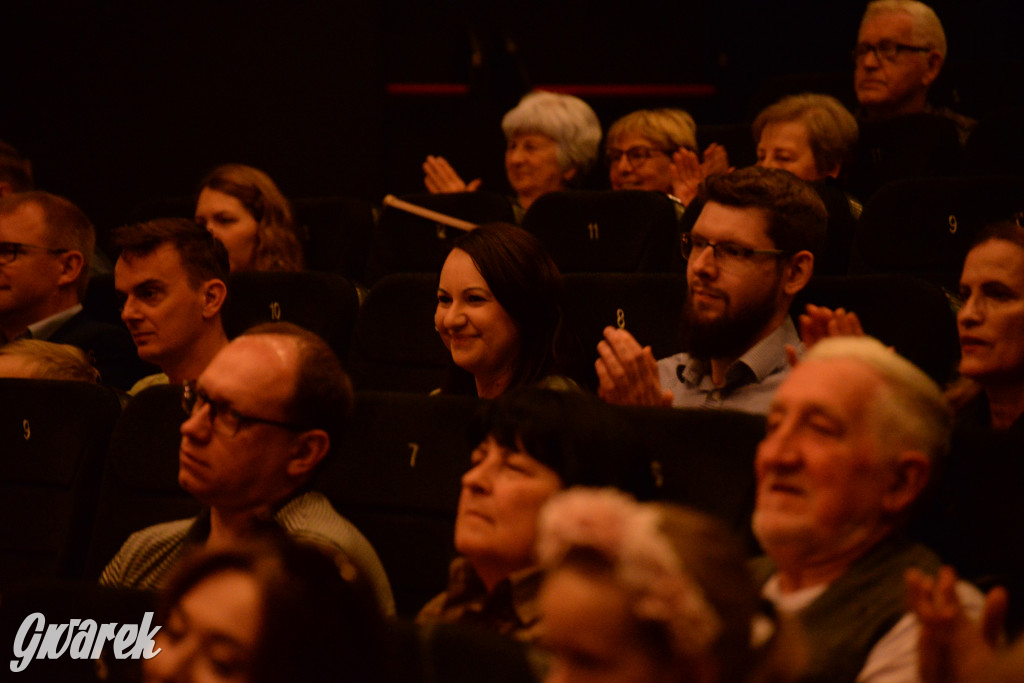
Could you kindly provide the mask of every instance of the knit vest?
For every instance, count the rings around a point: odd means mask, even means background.
[[[796,615],[803,629],[808,649],[808,666],[800,680],[806,683],[853,683],[863,667],[870,651],[906,613],[904,579],[905,569],[916,567],[930,574],[936,573],[941,565],[938,556],[923,546],[898,536],[885,540],[854,562],[842,576],[830,584],[823,594]],[[754,560],[752,567],[759,584],[763,585],[775,572],[775,566],[768,557]]]

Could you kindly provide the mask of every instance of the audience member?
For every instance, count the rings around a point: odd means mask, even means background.
[[[0,198],[16,193],[34,190],[32,167],[30,160],[21,155],[19,151],[9,144],[0,139]]]
[[[435,328],[451,354],[452,361],[441,387],[443,393],[475,394],[483,398],[493,398],[514,387],[536,384],[557,388],[574,388],[574,383],[559,374],[567,366],[561,303],[561,276],[556,265],[535,236],[511,224],[491,223],[470,231],[459,238],[447,258],[440,274],[435,315]]]
[[[933,113],[951,119],[957,127],[961,142],[965,142],[976,122],[945,107],[934,107],[928,101],[928,90],[938,76],[947,55],[946,40],[942,25],[934,11],[927,5],[916,0],[875,0],[869,3],[862,19],[853,55],[855,63],[854,86],[864,119],[871,120],[916,113]]]
[[[766,554],[755,567],[765,595],[783,614],[792,614],[802,623],[809,642],[809,665],[805,681],[916,681],[916,652],[919,624],[903,605],[903,574],[912,566],[933,573],[941,566],[938,557],[902,534],[912,509],[927,484],[933,464],[947,449],[951,418],[939,387],[916,367],[873,338],[843,337],[823,340],[814,345],[779,388],[767,417],[767,433],[756,454],[757,495],[752,527]],[[981,605],[980,593],[965,584],[959,588],[972,609]]]
[[[553,656],[546,681],[629,683],[687,682],[702,683],[791,680],[800,660],[800,650],[793,640],[792,629],[784,629],[760,611],[760,597],[747,569],[741,546],[718,519],[669,504],[637,504],[632,498],[613,489],[578,489],[556,494],[541,511],[536,554],[546,573],[539,600],[544,618],[541,642]]]
[[[114,232],[113,241],[122,252],[115,265],[115,287],[122,302],[121,316],[133,338],[141,359],[159,366],[163,373],[142,379],[129,392],[136,393],[148,386],[169,382],[177,384],[196,379],[215,356],[228,342],[221,320],[221,311],[227,297],[228,256],[223,245],[209,232],[198,227],[187,219],[165,218],[123,227]]]
[[[419,622],[437,621],[481,626],[524,641],[536,641],[541,618],[536,599],[541,577],[534,555],[537,519],[540,508],[556,491],[575,485],[602,486],[640,486],[640,476],[633,477],[632,458],[635,450],[626,425],[595,398],[581,392],[561,392],[533,387],[510,392],[496,401],[485,404],[470,429],[470,442],[475,445],[469,470],[464,474],[455,527],[455,546],[460,555],[451,566],[447,590],[429,602],[418,615]]]
[[[127,389],[147,371],[136,355],[128,335],[122,327],[89,319],[81,304],[89,281],[89,264],[95,246],[95,232],[91,223],[77,207],[67,200],[44,192],[33,191],[16,193],[0,199],[0,345],[23,337],[73,345],[85,351],[94,360],[104,382],[120,389]]]
[[[688,290],[684,311],[685,352],[656,362],[649,347],[641,347],[628,331],[606,327],[596,364],[600,396],[612,404],[724,407],[758,413],[766,413],[771,397],[789,369],[786,346],[799,347],[799,337],[788,312],[794,296],[806,285],[813,271],[815,254],[823,243],[826,215],[820,199],[806,184],[784,170],[751,167],[722,176],[710,176],[706,182],[706,202],[691,232],[683,235],[682,252],[687,261]]]
[[[0,347],[0,377],[14,377],[34,379],[48,379],[82,381],[90,383],[99,383],[100,375],[84,351],[74,346],[32,339],[20,339]]]
[[[851,158],[858,139],[858,127],[855,119],[837,99],[827,95],[807,93],[785,97],[760,112],[751,127],[757,149],[757,164],[764,167],[786,169],[806,182],[838,177],[844,163]]]
[[[229,254],[231,271],[301,271],[303,267],[302,247],[290,204],[269,176],[256,168],[238,164],[229,164],[218,167],[203,180],[197,202],[195,217],[196,223],[212,232],[225,246]]]
[[[548,192],[564,190],[580,182],[597,161],[601,136],[600,122],[591,108],[582,100],[570,95],[535,90],[524,96],[517,106],[504,115],[502,126],[506,139],[505,165],[508,181],[515,195],[517,212],[521,215],[540,196]],[[428,156],[423,165],[426,188],[433,193],[444,193],[474,191],[482,184],[479,178],[466,184],[442,156]]]
[[[629,189],[659,191],[672,195],[685,206],[695,198],[701,181],[709,174],[728,171],[727,156],[723,147],[712,143],[704,153],[704,164],[697,160],[696,124],[688,113],[680,109],[663,108],[635,111],[617,120],[608,130],[605,143],[605,157],[609,167],[609,174],[612,190]]]
[[[783,169],[812,184],[824,203],[829,216],[825,245],[821,253],[816,254],[815,270],[818,275],[844,275],[848,270],[854,230],[863,208],[859,202],[842,190],[838,180],[844,165],[853,160],[859,132],[856,120],[839,101],[828,95],[806,93],[785,97],[761,111],[752,125],[753,138],[757,147],[757,166]]]
[[[162,625],[155,637],[156,656],[143,661],[143,679],[149,683],[188,681],[232,681],[243,683],[301,681],[305,683],[378,680],[384,625],[375,610],[371,590],[359,582],[356,569],[343,563],[340,576],[338,564],[317,549],[289,542],[287,538],[270,537],[249,543],[216,550],[206,549],[182,561],[168,581],[157,622]]]
[[[258,325],[223,348],[194,383],[185,384],[184,406],[189,416],[181,427],[179,484],[207,508],[199,517],[155,525],[133,534],[105,569],[100,580],[105,585],[159,590],[184,553],[198,547],[218,548],[246,539],[271,520],[295,537],[345,555],[373,585],[382,610],[393,613],[394,602],[382,565],[370,544],[352,524],[338,515],[324,496],[308,489],[313,475],[341,438],[341,424],[352,409],[353,397],[351,382],[328,345],[316,335],[288,323]]]
[[[964,418],[996,430],[1010,430],[1024,437],[1024,308],[1024,228],[1011,221],[1002,221],[990,225],[981,232],[966,258],[960,281],[960,293],[963,303],[957,317],[960,338],[961,356],[959,372],[970,384],[958,388],[955,397],[959,403],[973,394],[973,399],[961,406],[960,414]]]

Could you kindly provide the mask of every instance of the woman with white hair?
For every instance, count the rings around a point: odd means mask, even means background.
[[[759,595],[746,566],[740,545],[718,519],[670,504],[640,503],[614,489],[576,488],[553,496],[541,511],[536,552],[546,576],[539,595],[544,627],[541,642],[552,655],[546,683],[592,683],[712,683],[790,680],[802,661],[791,630],[762,613]]]
[[[502,127],[506,140],[505,164],[508,181],[516,196],[517,208],[525,211],[540,196],[548,192],[565,190],[579,183],[596,162],[601,138],[600,122],[592,109],[582,100],[574,96],[544,91],[536,91],[528,94],[503,117]],[[432,193],[448,193],[474,191],[481,186],[480,178],[466,184],[442,156],[428,156],[423,165],[426,187]]]

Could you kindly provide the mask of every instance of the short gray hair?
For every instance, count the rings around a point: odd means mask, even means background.
[[[770,123],[802,122],[807,130],[809,142],[818,172],[823,175],[829,170],[840,166],[851,158],[859,136],[859,128],[855,118],[840,101],[829,95],[810,93],[786,96],[762,110],[753,123],[752,130],[755,144],[759,143],[764,128]]]
[[[559,163],[564,171],[574,167],[578,170],[577,179],[589,171],[597,162],[602,132],[598,118],[590,106],[580,98],[569,95],[543,91],[534,91],[524,96],[516,107],[506,113],[502,121],[502,128],[507,140],[518,134],[540,133],[553,139],[557,143]]]
[[[952,422],[952,414],[939,386],[920,369],[875,338],[845,336],[824,339],[813,346],[801,361],[849,360],[861,363],[877,375],[880,380],[871,406],[875,417],[874,423],[880,439],[895,450],[918,450],[934,461],[948,451]]]
[[[913,22],[913,30],[914,40],[919,43],[935,50],[945,59],[947,52],[947,46],[945,34],[939,18],[931,7],[917,0],[874,0],[869,3],[862,19],[861,27],[870,17],[887,13],[902,13],[910,16]]]

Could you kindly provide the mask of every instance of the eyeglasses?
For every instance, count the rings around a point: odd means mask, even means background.
[[[923,53],[930,52],[932,48],[920,46],[916,46],[885,40],[876,45],[866,43],[860,43],[851,51],[851,56],[855,64],[859,62],[870,53],[873,53],[876,59],[890,63],[894,63],[901,52],[916,52]]]
[[[243,414],[229,406],[227,402],[213,400],[192,381],[185,381],[182,399],[182,407],[187,414],[193,416],[205,406],[209,408],[209,420],[215,431],[229,437],[234,437],[244,427],[254,424],[262,424],[279,427],[292,431],[305,431],[307,427],[296,424],[262,418]]]
[[[759,256],[779,257],[787,254],[786,250],[770,249],[755,249],[728,242],[713,243],[701,236],[690,233],[683,233],[680,241],[682,257],[687,260],[698,256],[707,248],[711,248],[714,259],[719,267],[726,267],[742,265]]]
[[[18,256],[31,250],[39,250],[54,254],[64,253],[70,250],[65,248],[51,248],[42,246],[12,242],[0,242],[0,265],[4,265],[9,264],[16,260]]]
[[[614,148],[607,148],[605,152],[605,160],[609,166],[617,164],[624,155],[634,168],[640,167],[655,154],[663,154],[667,156],[671,155],[672,151],[643,146],[635,146],[625,150]]]

